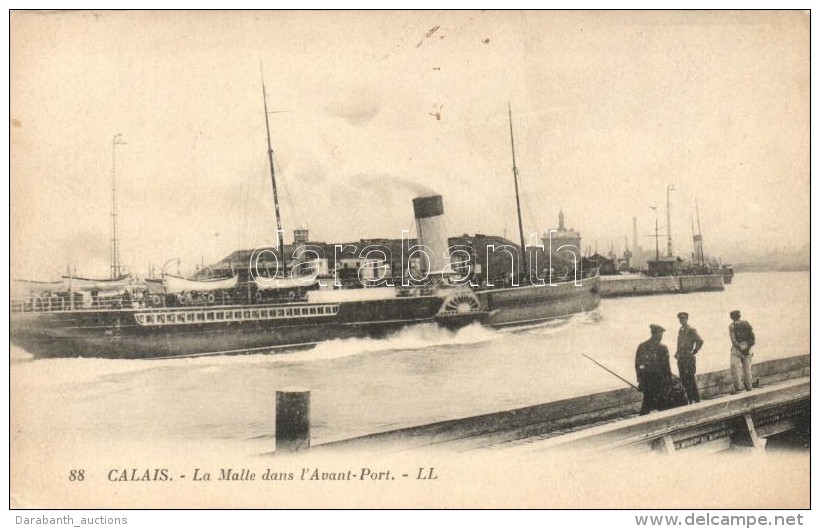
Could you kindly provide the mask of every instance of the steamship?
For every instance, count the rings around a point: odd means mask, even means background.
[[[14,282],[26,294],[11,302],[10,341],[36,357],[91,357],[139,359],[278,352],[311,347],[321,342],[336,339],[386,336],[410,325],[436,324],[453,330],[475,323],[495,328],[538,323],[596,309],[600,300],[597,274],[538,283],[514,277],[499,286],[480,279],[468,262],[452,263],[448,256],[441,195],[418,197],[413,200],[419,246],[436,258],[420,260],[424,279],[410,284],[347,289],[330,287],[315,267],[313,276],[287,276],[270,135],[268,126],[268,151],[279,238],[279,269],[269,276],[257,275],[258,269],[216,278],[184,278],[166,274],[161,280],[137,285],[120,276],[106,281],[67,277],[56,283]],[[453,280],[452,270],[467,270],[459,282]],[[263,83],[266,121],[268,115]]]

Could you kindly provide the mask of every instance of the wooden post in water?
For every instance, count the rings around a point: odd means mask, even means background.
[[[275,437],[275,452],[293,452],[309,448],[310,444],[310,390],[298,389],[277,390],[276,394]]]

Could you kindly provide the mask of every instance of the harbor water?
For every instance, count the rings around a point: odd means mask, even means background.
[[[22,349],[10,348],[11,452],[20,461],[37,453],[40,459],[53,452],[117,459],[141,453],[191,454],[201,450],[247,457],[269,452],[273,449],[275,391],[295,387],[311,389],[312,443],[317,444],[380,431],[532,405],[626,386],[582,355],[587,354],[627,379],[635,381],[634,356],[637,345],[648,338],[650,322],[666,327],[665,341],[673,355],[677,332],[677,312],[686,311],[706,343],[698,356],[699,373],[729,368],[729,311],[738,308],[753,326],[757,339],[754,360],[761,361],[809,353],[809,272],[782,273],[739,273],[723,292],[603,299],[597,312],[533,327],[498,332],[474,325],[454,333],[431,325],[409,329],[385,340],[356,339],[324,343],[311,350],[290,353],[147,360],[65,359],[35,360]]]

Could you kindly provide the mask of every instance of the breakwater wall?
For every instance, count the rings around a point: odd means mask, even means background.
[[[720,291],[725,290],[722,275],[712,274],[713,275],[648,277],[638,276],[633,277],[611,276],[602,276],[599,285],[599,291],[602,297],[613,297],[647,295],[712,291]]]
[[[679,280],[681,292],[712,291],[720,291],[724,290],[723,276],[718,274],[714,274],[710,275],[688,276],[681,276],[674,278]]]
[[[557,435],[563,432],[629,416],[638,413],[642,399],[642,394],[632,388],[624,388],[515,409],[415,426],[361,436],[314,446],[311,450],[326,449],[402,450],[440,445],[445,448],[459,445],[463,448],[477,447],[552,433]],[[767,361],[753,365],[753,377],[758,385],[772,384],[809,375],[809,355],[791,357]],[[728,393],[733,388],[729,369],[697,375],[697,379],[701,397],[707,399]]]

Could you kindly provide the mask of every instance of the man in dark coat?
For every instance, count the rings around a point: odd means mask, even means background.
[[[651,335],[650,339],[640,344],[636,352],[635,365],[639,389],[643,394],[643,403],[640,411],[640,415],[648,414],[652,409],[658,409],[659,400],[664,389],[672,377],[669,361],[669,352],[667,347],[661,343],[665,329],[657,324],[650,325]]]
[[[678,370],[680,378],[685,390],[688,403],[701,402],[695,377],[696,369],[696,360],[695,356],[702,347],[703,342],[696,329],[688,325],[688,313],[684,312],[680,312],[677,316],[681,325],[678,335],[676,355]]]
[[[755,336],[751,325],[746,321],[741,319],[741,314],[739,310],[734,310],[729,313],[732,323],[729,327],[729,334],[732,345],[731,352],[731,369],[733,381],[733,389],[732,393],[736,393],[745,388],[748,391],[752,391],[752,374],[751,370],[752,356],[751,348],[755,343]]]

